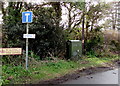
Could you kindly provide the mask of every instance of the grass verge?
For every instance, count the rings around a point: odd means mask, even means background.
[[[20,65],[19,66],[5,65],[2,66],[2,80],[0,80],[3,84],[28,84],[33,83],[31,84],[37,83],[42,80],[46,80],[53,79],[53,78],[62,76],[68,73],[72,73],[77,70],[80,69],[92,67],[104,66],[108,66],[107,62],[108,63],[111,64],[115,64],[111,62],[114,60],[117,60],[118,58],[118,56],[113,56],[115,57],[108,57],[110,58],[105,57],[99,58],[94,57],[92,58],[85,58],[85,57],[81,59],[78,61],[71,61],[61,60],[53,61],[43,62],[39,62],[35,64],[31,64],[29,65],[29,69],[27,72],[24,67]]]

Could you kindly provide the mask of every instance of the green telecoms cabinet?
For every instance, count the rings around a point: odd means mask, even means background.
[[[67,57],[67,59],[78,60],[82,55],[82,42],[79,40],[69,40],[66,45],[67,50],[66,54],[67,53],[66,59]]]

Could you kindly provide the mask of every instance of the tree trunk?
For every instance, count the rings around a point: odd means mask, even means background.
[[[85,38],[84,33],[84,29],[85,17],[84,19],[85,15],[83,11],[83,15],[82,28],[82,52],[84,55],[84,44]]]
[[[88,33],[89,23],[87,20],[86,25],[86,42],[88,38]]]
[[[91,29],[91,33],[93,30],[94,20],[93,22],[92,20]]]
[[[0,9],[2,12],[3,16],[7,15],[6,14],[4,7],[4,4],[1,0],[0,3]]]
[[[71,14],[69,9],[68,18],[68,29],[71,30]]]
[[[52,5],[56,13],[56,26],[59,26],[61,18],[62,12],[62,11],[61,7],[60,2],[51,2]]]

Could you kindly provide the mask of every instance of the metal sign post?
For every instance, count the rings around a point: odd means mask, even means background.
[[[28,70],[28,38],[26,38],[26,70]],[[26,33],[27,35],[29,30],[28,29],[29,27],[27,22],[26,29]]]
[[[26,28],[26,34],[30,33],[29,32],[29,28],[28,23],[32,23],[32,12],[28,11],[26,12],[22,12],[22,23],[27,23]],[[28,38],[30,37],[26,37],[26,70],[28,70]]]

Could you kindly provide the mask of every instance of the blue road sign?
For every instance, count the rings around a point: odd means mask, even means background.
[[[22,23],[32,23],[32,15],[33,13],[29,11],[25,12],[22,12]]]

